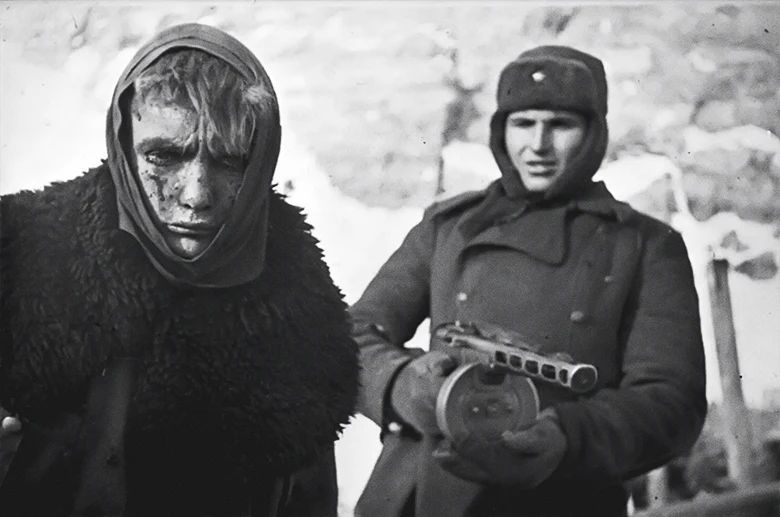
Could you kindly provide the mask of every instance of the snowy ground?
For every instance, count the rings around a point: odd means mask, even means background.
[[[6,193],[39,187],[52,181],[68,179],[95,165],[105,156],[104,137],[104,118],[114,81],[133,51],[124,52],[109,66],[103,69],[99,83],[88,82],[94,57],[87,48],[75,53],[62,69],[53,70],[24,62],[20,57],[21,48],[16,42],[3,42],[0,57],[2,73],[0,112],[0,193]],[[277,177],[280,186],[291,182],[290,201],[304,207],[321,241],[334,278],[350,302],[355,300],[377,269],[421,215],[418,208],[394,210],[367,207],[359,201],[345,196],[331,185],[328,175],[296,137],[296,128],[283,120],[285,132]],[[731,279],[745,393],[752,406],[760,405],[766,388],[780,386],[780,348],[776,339],[780,334],[780,278],[756,282],[735,273]],[[358,497],[379,451],[377,427],[362,417],[357,417],[337,445],[342,504],[346,516]],[[690,247],[702,300],[705,338],[707,342],[710,396],[714,401],[720,397],[706,286],[705,267],[708,257],[707,244],[719,230],[712,225],[695,225],[681,221],[680,226]],[[284,106],[285,83],[295,79],[271,72]],[[488,178],[469,178],[462,183],[473,187]],[[423,328],[418,337],[418,345],[425,345]],[[617,188],[631,189],[630,185],[616,184]]]

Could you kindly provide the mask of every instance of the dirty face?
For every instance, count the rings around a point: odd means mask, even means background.
[[[565,171],[578,151],[586,133],[587,122],[584,116],[576,112],[557,110],[521,110],[512,113],[507,117],[505,131],[505,141],[507,152],[523,183],[528,191],[539,192],[547,190]]]
[[[207,137],[204,124],[195,110],[176,103],[147,98],[133,103],[131,122],[131,144],[128,158],[132,168],[138,175],[155,223],[172,251],[183,258],[194,258],[203,252],[213,240],[229,215],[243,180],[244,164],[241,156],[215,155],[206,146]]]

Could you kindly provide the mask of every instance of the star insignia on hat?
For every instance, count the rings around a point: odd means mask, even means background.
[[[531,74],[532,79],[536,82],[540,82],[546,78],[546,74],[540,70]]]

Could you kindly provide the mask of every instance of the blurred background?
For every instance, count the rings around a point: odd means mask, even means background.
[[[708,369],[708,395],[713,406],[704,434],[692,452],[651,478],[638,479],[635,506],[653,505],[647,487],[665,503],[723,492],[779,477],[773,450],[780,438],[780,207],[780,8],[771,2],[387,2],[254,2],[76,2],[2,1],[0,16],[0,194],[32,189],[77,176],[106,156],[103,125],[115,81],[138,47],[159,30],[181,22],[199,22],[220,27],[242,40],[263,62],[279,94],[284,135],[276,181],[293,203],[303,207],[314,225],[334,277],[351,303],[433,200],[484,186],[499,175],[486,144],[499,70],[523,50],[542,43],[571,44],[603,59],[608,74],[610,143],[607,159],[600,175],[616,196],[678,228],[688,244],[700,294]],[[359,415],[345,432],[337,448],[343,516],[349,516],[379,452],[378,428]],[[712,312],[725,298],[711,283],[715,262],[725,266],[730,307],[728,322],[713,321]],[[731,438],[746,431],[749,438],[748,461]],[[425,324],[415,339],[415,346],[427,346]],[[744,483],[738,462],[755,466]],[[735,414],[749,416],[740,420],[743,432],[735,428]]]

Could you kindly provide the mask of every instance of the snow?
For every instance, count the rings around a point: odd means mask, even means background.
[[[688,204],[682,189],[682,173],[675,163],[666,156],[653,154],[629,155],[604,164],[596,174],[594,180],[604,182],[612,194],[618,199],[626,201],[648,188],[657,181],[666,178],[670,179],[679,211],[689,213]]]
[[[274,179],[280,191],[286,193],[291,204],[303,207],[309,221],[314,227],[313,233],[320,240],[334,279],[344,292],[348,302],[354,302],[384,261],[400,243],[408,231],[422,216],[422,209],[406,208],[394,210],[381,207],[370,207],[336,189],[308,151],[299,143],[294,133],[286,128],[283,121],[284,134],[278,167]]]
[[[2,47],[1,90],[2,96],[0,127],[0,193],[36,188],[53,181],[67,179],[99,163],[98,159],[105,155],[103,136],[104,119],[100,113],[84,104],[82,84],[72,76],[62,71],[53,71],[28,63],[21,59],[21,49],[16,44],[4,43]]]
[[[303,208],[314,228],[313,233],[320,240],[334,280],[343,291],[348,304],[354,302],[382,264],[399,245],[408,231],[422,217],[422,210],[411,208],[392,210],[379,207],[368,207],[338,191],[330,182],[315,160],[297,141],[295,135],[284,126],[285,130],[278,168],[275,178],[282,192],[292,182],[292,189],[288,194],[288,201]],[[346,430],[336,447],[342,513],[349,516],[380,452],[379,428],[365,417],[358,415]],[[423,325],[414,340],[417,346],[428,346],[423,342],[425,330]]]
[[[500,176],[500,172],[489,148],[482,144],[469,142],[453,141],[442,150],[442,156],[444,167],[444,192],[440,197],[444,198],[453,196],[466,191],[483,189],[491,182]]]
[[[774,156],[772,162],[775,167],[780,167],[780,139],[769,130],[750,125],[745,125],[714,132],[708,132],[694,126],[690,126],[683,131],[686,150],[691,153],[705,152],[715,150],[726,150],[735,151],[741,149],[748,149],[760,151]]]

